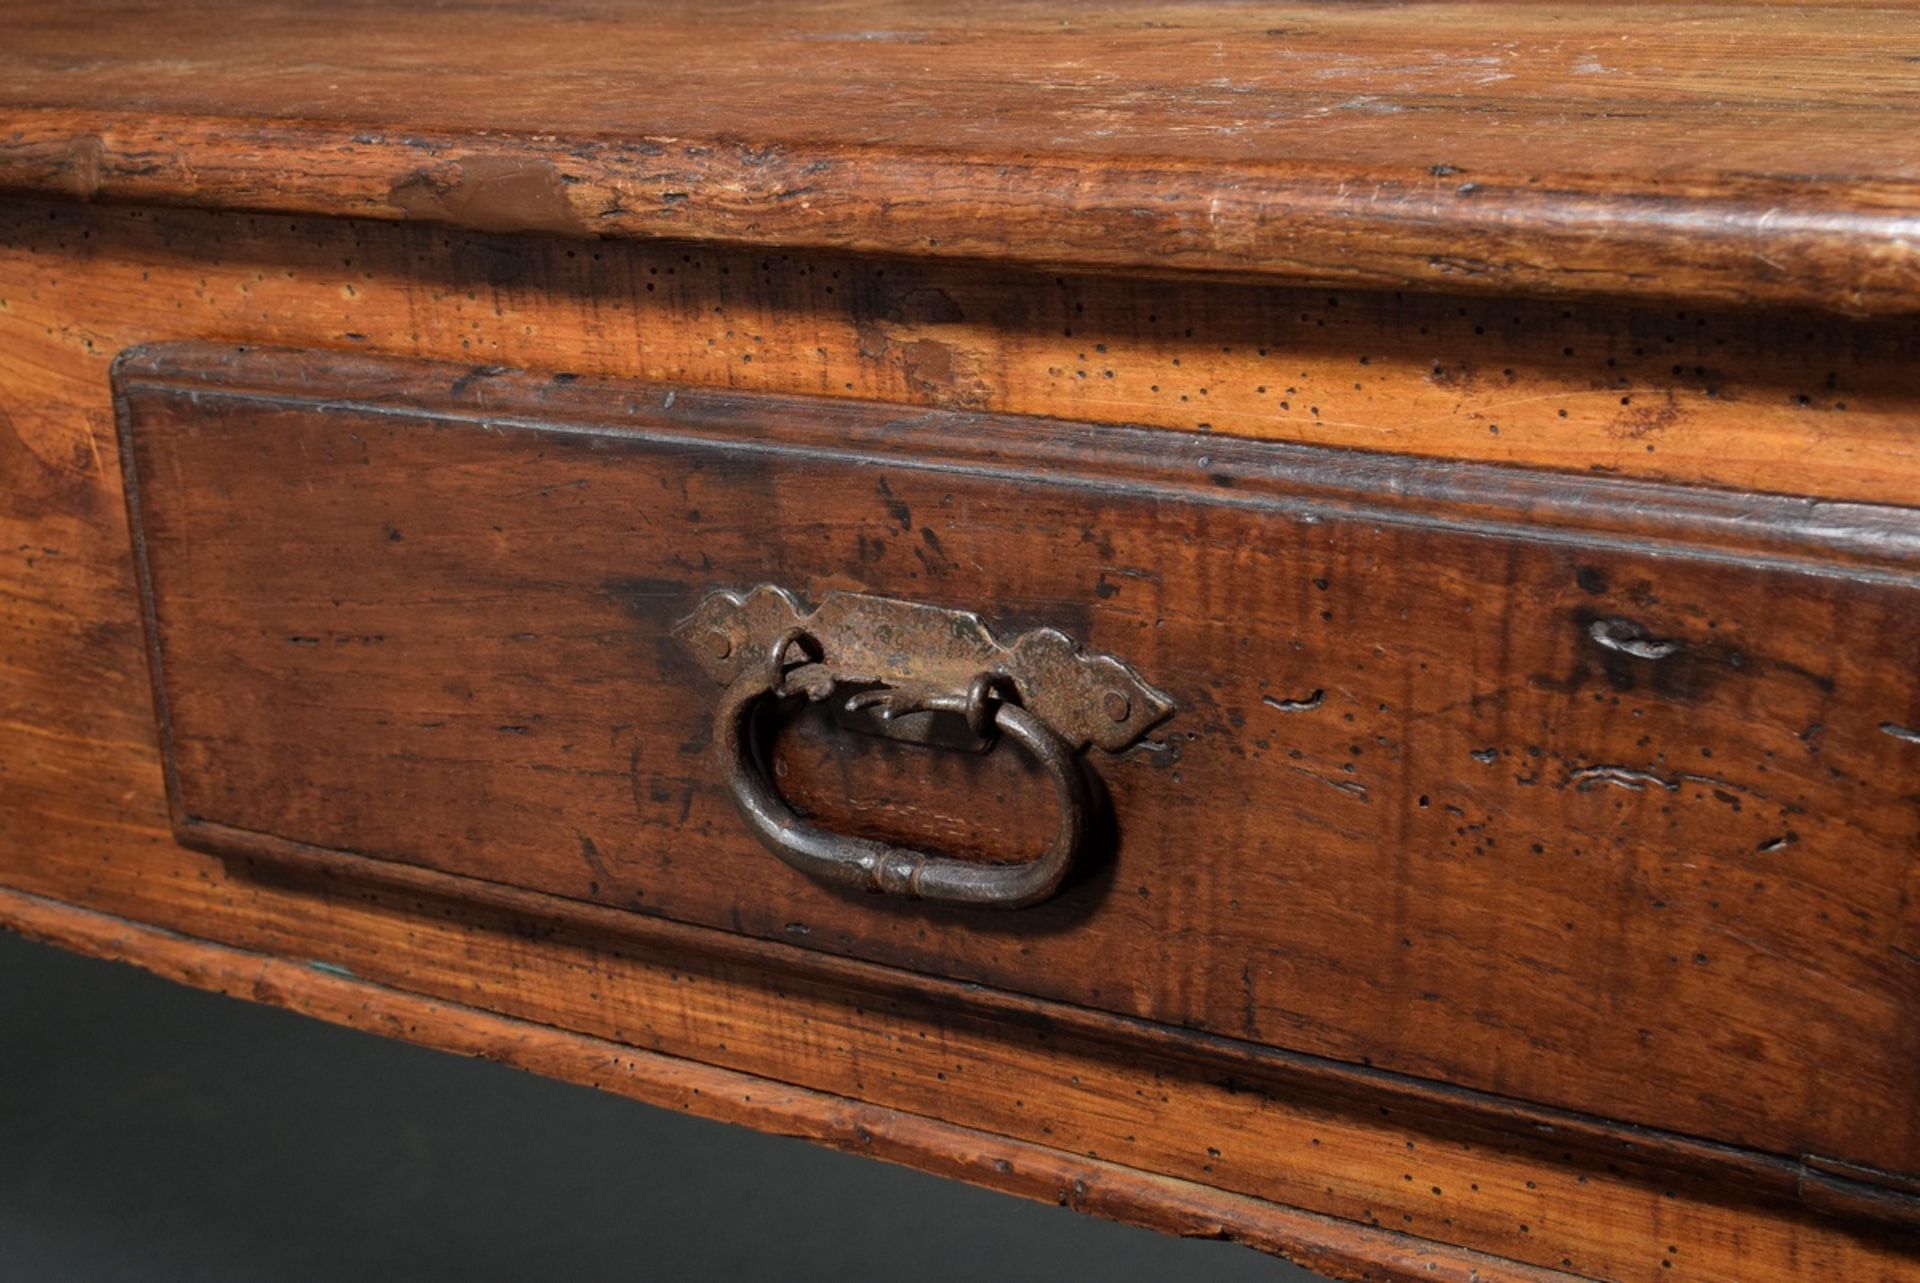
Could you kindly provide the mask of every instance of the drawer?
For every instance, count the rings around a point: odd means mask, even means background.
[[[115,374],[173,819],[180,840],[266,867],[279,860],[402,879],[472,901],[535,893],[559,916],[660,917],[1201,1033],[1791,1155],[1920,1172],[1920,861],[1920,518],[1911,512],[1134,430],[708,391],[337,354],[177,344],[130,352]]]

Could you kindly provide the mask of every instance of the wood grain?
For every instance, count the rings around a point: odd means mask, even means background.
[[[312,353],[188,345],[132,353],[117,366],[181,835],[245,849],[248,832],[704,924],[1764,1149],[1920,1172],[1912,971],[1920,927],[1905,898],[1920,823],[1914,743],[1890,730],[1920,723],[1920,527],[1911,510],[1802,504],[1096,428],[809,402]],[[1130,753],[1095,763],[1112,801],[1118,849],[1056,899],[1005,918],[832,893],[766,857],[733,813],[711,745],[718,690],[673,634],[707,592],[763,583],[875,593],[986,613],[1005,635],[1045,624],[1127,662],[1175,701],[1174,719]],[[778,761],[783,787],[828,826],[925,847],[952,835],[1001,860],[1037,851],[1053,823],[1046,787],[993,756],[914,752],[831,729]]]
[[[279,885],[178,845],[169,834],[106,369],[125,346],[178,338],[331,347],[761,392],[845,394],[914,406],[1026,414],[1534,465],[1850,501],[1909,503],[1916,463],[1911,323],[1364,294],[1039,274],[1018,269],[476,234],[432,228],[26,201],[0,206],[0,884],[246,950],[341,969],[390,988],[970,1127],[1039,1147],[1064,1170],[1102,1159],[1191,1181],[1209,1215],[1227,1216],[1232,1192],[1598,1278],[1913,1280],[1912,1233],[1876,1227],[1847,1179],[1898,1180],[1833,1162],[1768,1160],[1730,1176],[1724,1156],[1681,1161],[1668,1136],[1654,1162],[1629,1162],[1648,1135],[1566,1115],[1518,1115],[1518,1127],[1488,1127],[1457,1098],[1418,1106],[1404,1095],[1338,1107],[1318,1071],[1233,1068],[1194,1049],[1164,1066],[1129,1059],[1130,1031],[1101,1033],[1041,1011],[956,1022],[952,998],[886,989],[845,973],[796,985],[807,952],[769,943],[761,960],[705,958],[673,923],[649,922],[646,942],[567,932],[529,908],[491,917],[434,896],[389,894],[335,880]],[[420,1039],[452,1039],[453,1024],[409,1019]]]
[[[1544,1283],[1573,1276],[1459,1248],[1441,1248],[1389,1228],[1343,1222],[1248,1198],[1226,1198],[1203,1186],[1096,1160],[1064,1160],[1048,1148],[768,1080],[449,1002],[439,1001],[258,953],[218,946],[14,892],[0,891],[0,927],[81,953],[133,964],[177,982],[307,1014],[339,1024],[609,1091],[653,1105],[805,1139],[1013,1194],[1182,1236],[1228,1239],[1278,1255],[1330,1278],[1385,1283]]]
[[[157,339],[199,337],[383,352],[750,391],[791,392],[1123,424],[1857,501],[1911,504],[1920,463],[1919,322],[1844,321],[1792,313],[1690,311],[1111,279],[968,265],[729,251],[671,243],[580,243],[387,225],[25,202],[0,208],[0,252],[9,269],[0,307],[16,423],[38,452],[100,451],[44,391],[57,370],[88,385],[120,348]]]
[[[969,1116],[992,1134],[1023,1138],[1054,1153],[1180,1174],[1210,1188],[1252,1186],[1285,1203],[1328,1209],[1340,1219],[1488,1249],[1588,1277],[1641,1280],[1703,1279],[1724,1283],[1812,1274],[1899,1282],[1913,1277],[1912,1232],[1815,1214],[1707,1175],[1652,1171],[1626,1153],[1586,1160],[1550,1126],[1528,1138],[1498,1131],[1435,1129],[1431,1113],[1298,1089],[1231,1071],[1194,1074],[1192,1064],[1117,1054],[1114,1042],[1065,1036],[1047,1019],[970,1021],[917,986],[880,993],[798,979],[779,955],[720,961],[666,924],[648,927],[655,940],[574,934],[536,916],[454,913],[443,899],[385,895],[334,876],[284,899],[257,883],[232,907],[201,910],[202,927],[248,933],[323,982],[346,976],[774,1079],[931,1117]],[[421,1021],[407,1035],[433,1040],[442,1029]],[[115,924],[142,945],[149,937]]]
[[[800,6],[754,3],[462,5],[456,11],[364,0],[345,18],[285,2],[86,3],[10,0],[0,68],[0,185],[16,191],[252,210],[439,220],[479,229],[688,239],[1375,286],[1797,304],[1858,313],[1912,313],[1920,304],[1917,10],[1910,5],[1633,4],[1630,19],[1610,8],[1491,2],[1364,5],[1122,4],[1072,12],[1011,0],[932,10],[891,0]]]

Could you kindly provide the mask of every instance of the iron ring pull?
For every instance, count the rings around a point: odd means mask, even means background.
[[[977,730],[1001,731],[1045,767],[1055,786],[1060,821],[1051,844],[1039,858],[1020,864],[981,864],[827,830],[800,818],[779,794],[762,767],[754,726],[763,702],[785,694],[780,659],[790,638],[782,638],[767,666],[749,665],[727,689],[717,714],[715,743],[734,801],[754,835],[785,863],[822,882],[940,904],[1022,908],[1047,900],[1059,889],[1084,843],[1091,809],[1090,791],[1072,747],[1035,715],[1015,703],[985,700],[988,689],[978,680],[968,692],[887,692],[894,715],[932,711],[964,715]],[[832,698],[831,686],[824,695],[808,689],[809,698]]]

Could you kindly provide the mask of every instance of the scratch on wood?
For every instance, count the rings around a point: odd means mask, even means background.
[[[1293,765],[1291,769],[1329,787],[1358,798],[1363,801],[1370,801],[1370,794],[1367,786],[1357,781],[1330,779],[1304,767]]]
[[[608,868],[596,845],[591,838],[583,833],[578,835],[583,859],[595,876],[603,882],[611,882]]]
[[[1574,769],[1566,782],[1582,793],[1603,784],[1639,792],[1649,787],[1676,793],[1685,784],[1695,784],[1709,790],[1714,797],[1738,811],[1742,806],[1741,795],[1763,802],[1781,806],[1784,813],[1801,813],[1805,808],[1793,803],[1781,803],[1758,789],[1714,776],[1681,771],[1669,779],[1650,771],[1615,765],[1602,765]]]
[[[1678,782],[1670,781],[1650,772],[1617,766],[1596,766],[1577,769],[1570,775],[1568,783],[1580,791],[1586,791],[1603,783],[1635,791],[1641,791],[1650,786],[1669,791],[1678,791]]]
[[[1656,660],[1668,657],[1682,649],[1681,643],[1672,640],[1652,637],[1638,624],[1631,620],[1613,618],[1594,621],[1589,628],[1589,634],[1596,643],[1605,649],[1643,659]]]

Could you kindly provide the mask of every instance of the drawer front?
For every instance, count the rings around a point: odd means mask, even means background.
[[[291,844],[444,873],[455,895],[508,887],[654,915],[1777,1152],[1920,1170],[1920,873],[1920,523],[1916,514],[1078,425],[725,394],[338,355],[173,345],[123,357],[116,376],[175,820],[183,841],[269,856]],[[1088,833],[1059,892],[1020,908],[951,907],[840,887],[773,857],[742,821],[716,725],[729,671],[687,626],[717,590],[787,589],[799,616],[855,593],[979,615],[1001,644],[1044,627],[1125,665],[1160,717],[1114,750],[1086,747]],[[1033,860],[1060,831],[1052,768],[1019,752],[905,744],[845,724],[822,702],[773,719],[764,783],[814,832],[887,840],[991,869]]]

